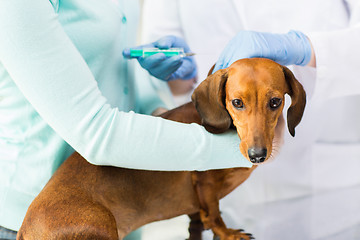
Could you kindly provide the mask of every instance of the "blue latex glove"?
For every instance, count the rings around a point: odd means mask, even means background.
[[[221,54],[217,62],[213,72],[228,67],[234,62],[239,59],[246,58],[259,57],[268,58],[277,62],[283,65],[292,65],[292,64],[304,66],[311,60],[311,46],[307,37],[302,33],[298,31],[291,31],[285,34],[278,34],[249,31],[241,31],[229,42]]]
[[[141,66],[145,69],[152,75],[155,77],[165,81],[169,81],[177,79],[181,79],[185,80],[194,78],[197,73],[197,68],[193,57],[190,56],[186,57],[175,56],[171,57],[167,57],[162,53],[158,53],[152,56],[144,57],[138,57],[137,59]],[[157,41],[150,44],[134,47],[134,49],[149,48],[154,48],[166,49],[174,47],[183,48],[185,53],[190,52],[190,48],[183,39],[173,36],[167,36],[162,38]],[[123,57],[130,59],[130,48],[123,49]]]

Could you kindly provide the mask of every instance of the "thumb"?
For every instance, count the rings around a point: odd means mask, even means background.
[[[132,58],[130,56],[130,48],[125,48],[122,53],[123,57],[127,59],[128,59]]]
[[[165,37],[164,37],[160,39],[154,43],[155,47],[157,47],[161,49],[166,49],[171,48],[174,44],[176,38],[174,37],[176,36],[167,36]]]

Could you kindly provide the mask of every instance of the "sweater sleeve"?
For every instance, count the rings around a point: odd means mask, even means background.
[[[235,131],[217,135],[208,133],[203,127],[196,124],[182,124],[154,117],[139,114],[122,112],[115,108],[111,108],[99,90],[93,75],[84,60],[62,28],[56,17],[51,4],[48,0],[0,0],[0,60],[22,93],[43,118],[61,137],[90,162],[94,164],[118,166],[129,168],[157,170],[201,170],[232,167],[252,167],[250,163],[241,155],[238,146],[239,140]]]
[[[359,45],[360,39],[360,1],[348,1],[349,12],[350,16],[349,21],[349,25],[347,28],[331,31],[307,33],[308,36],[312,43],[316,57],[316,81],[314,93],[314,97],[320,101],[325,101],[330,98],[333,98],[360,94],[360,84],[359,77],[360,73],[359,64],[360,49]]]

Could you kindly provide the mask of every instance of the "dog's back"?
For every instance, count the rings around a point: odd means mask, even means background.
[[[175,171],[149,171],[129,169],[106,166],[97,166],[89,163],[76,152],[62,164],[42,191],[35,199],[29,208],[24,221],[18,235],[18,239],[34,240],[45,239],[121,239],[132,231],[145,224],[155,221],[167,219],[185,214],[191,215],[199,212],[200,206],[198,192],[204,192],[205,197],[209,196],[217,206],[219,200],[234,189],[250,175],[252,169],[245,168],[216,170],[201,172]],[[193,104],[189,103],[162,115],[162,117],[186,123],[199,122],[199,117]],[[208,193],[207,184],[212,185],[211,192],[216,192],[216,196]]]

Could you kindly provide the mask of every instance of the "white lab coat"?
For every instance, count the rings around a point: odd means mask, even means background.
[[[205,79],[209,69],[215,62],[228,41],[241,29],[279,33],[285,33],[292,29],[302,31],[310,38],[316,54],[317,68],[303,67],[291,67],[295,74],[307,91],[308,100],[303,119],[297,128],[295,139],[286,132],[284,138],[285,142],[279,154],[273,162],[260,166],[245,183],[221,201],[221,208],[225,222],[231,227],[244,227],[247,231],[258,232],[257,239],[292,239],[327,239],[345,229],[360,223],[360,198],[359,193],[351,196],[359,200],[349,205],[346,199],[333,198],[317,200],[321,196],[353,187],[360,186],[360,13],[360,0],[179,0],[145,0],[143,12],[143,42],[155,41],[162,36],[171,34],[184,37],[193,51],[199,68],[199,80]],[[281,210],[283,214],[275,214],[263,207],[297,200],[313,196],[304,206],[306,210],[312,209],[300,218],[301,229],[305,234],[298,238],[281,236],[274,231],[270,238],[269,228],[281,225],[290,229],[287,223],[295,219],[299,210],[295,204]],[[342,209],[324,221],[324,214],[328,211],[326,203],[333,209]],[[338,222],[339,217],[353,210],[359,210],[340,224]],[[261,236],[262,232],[259,228],[268,229],[267,234]],[[260,219],[268,219],[259,226]]]

